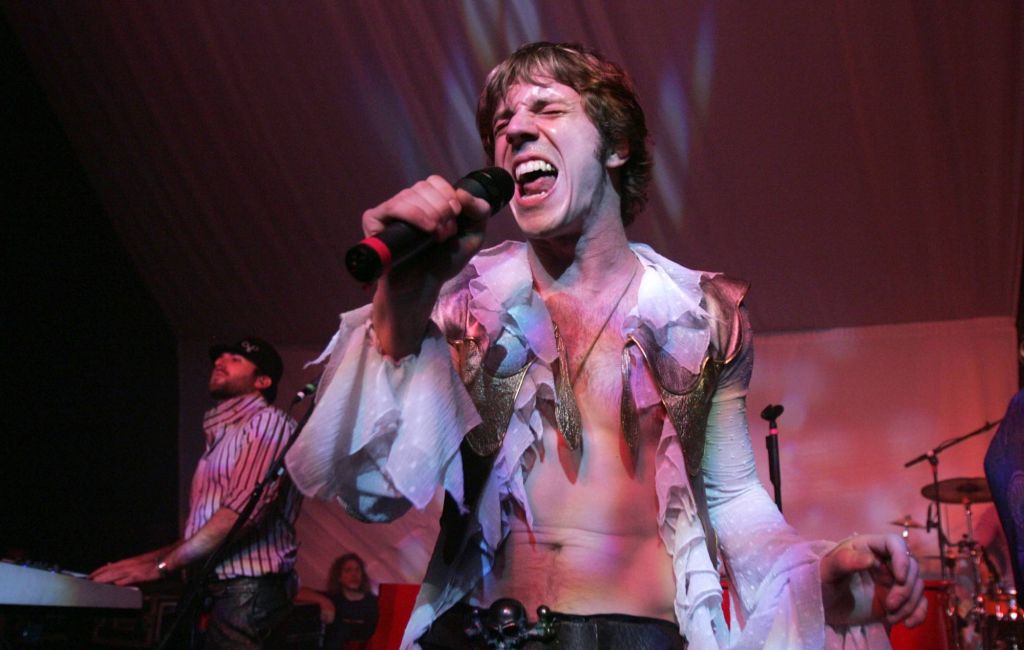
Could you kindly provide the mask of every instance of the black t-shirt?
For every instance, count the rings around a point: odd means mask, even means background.
[[[378,600],[376,595],[368,592],[361,600],[348,600],[343,593],[327,595],[335,607],[335,617],[333,622],[327,627],[325,632],[323,650],[341,650],[348,641],[365,641],[371,637],[376,627],[378,619]]]

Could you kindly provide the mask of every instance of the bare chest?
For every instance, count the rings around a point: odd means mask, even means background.
[[[522,517],[513,519],[512,528],[495,571],[486,578],[479,596],[482,602],[509,595],[527,603],[530,612],[542,604],[564,612],[585,613],[619,612],[672,620],[672,604],[675,591],[671,562],[658,533],[655,453],[663,419],[659,408],[650,409],[641,415],[642,439],[636,451],[627,446],[619,425],[618,354],[596,356],[590,380],[578,382],[575,394],[583,418],[583,446],[571,450],[555,427],[546,427],[525,484],[533,524],[528,526]]]
[[[477,597],[483,604],[507,595],[523,601],[530,611],[543,604],[561,611],[579,613],[619,612],[671,620],[675,585],[670,555],[665,550],[658,531],[655,455],[665,416],[659,404],[640,412],[640,445],[632,450],[626,442],[621,423],[624,354],[623,321],[629,302],[624,302],[617,313],[560,304],[549,306],[558,328],[560,355],[573,390],[582,425],[582,446],[571,450],[554,425],[554,413],[545,414],[553,426],[547,426],[528,469],[525,487],[533,525],[527,525],[524,517],[513,518],[512,529],[493,572],[485,578]]]

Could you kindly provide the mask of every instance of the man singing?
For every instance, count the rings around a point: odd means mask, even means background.
[[[155,580],[207,558],[223,542],[256,486],[280,452],[296,425],[282,410],[272,407],[284,364],[272,344],[251,336],[231,345],[216,345],[209,350],[213,366],[209,381],[209,392],[218,404],[204,415],[203,427],[206,444],[192,480],[189,515],[183,539],[171,545],[101,567],[90,575],[95,581],[125,585]],[[204,648],[260,648],[275,624],[288,612],[294,587],[292,570],[296,555],[295,524],[301,497],[287,478],[270,485],[224,559],[217,566],[207,589],[213,602]]]
[[[644,115],[627,74],[594,51],[574,44],[533,43],[522,47],[490,73],[478,104],[477,123],[486,154],[516,179],[511,210],[525,239],[480,251],[489,205],[434,175],[363,213],[364,231],[372,236],[394,220],[408,222],[442,242],[428,254],[393,269],[378,282],[372,304],[346,314],[323,358],[329,357],[313,417],[287,462],[302,492],[339,500],[366,520],[383,521],[428,504],[440,484],[447,494],[440,535],[402,645],[428,648],[467,647],[654,648],[798,648],[869,642],[888,647],[883,623],[922,621],[926,609],[918,566],[898,536],[856,536],[838,544],[803,540],[788,526],[758,481],[745,416],[745,397],[752,366],[751,333],[742,303],[747,284],[721,275],[689,270],[626,238],[625,228],[643,208],[651,170]],[[493,618],[516,611],[519,601],[530,615],[543,606],[542,625],[499,626]],[[719,567],[733,587],[732,626],[724,622]]]

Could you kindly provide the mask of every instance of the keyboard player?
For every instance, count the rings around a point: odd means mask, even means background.
[[[205,450],[194,473],[191,489],[190,511],[183,538],[165,547],[105,565],[89,575],[96,582],[128,585],[157,580],[172,572],[207,558],[226,537],[249,497],[294,430],[295,422],[280,410],[272,406],[284,365],[273,345],[259,338],[249,337],[228,345],[216,345],[209,350],[213,366],[207,387],[216,404],[204,417]],[[228,648],[261,648],[275,625],[288,613],[295,584],[293,569],[297,550],[294,528],[301,497],[286,478],[267,488],[239,539],[216,569],[207,589],[212,603],[204,645],[206,649]]]

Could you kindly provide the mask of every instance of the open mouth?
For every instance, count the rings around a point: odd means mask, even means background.
[[[548,162],[540,159],[534,159],[518,164],[515,168],[515,177],[520,197],[526,198],[544,195],[553,187],[558,175],[558,170]]]

